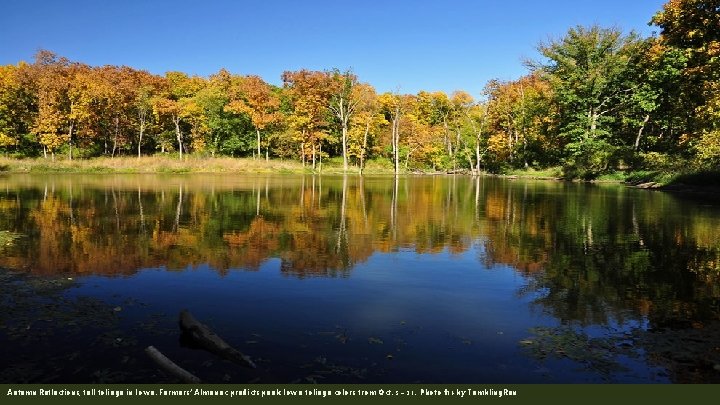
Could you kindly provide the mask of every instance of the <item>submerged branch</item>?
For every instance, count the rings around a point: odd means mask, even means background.
[[[182,368],[164,355],[153,346],[148,346],[145,350],[146,354],[162,369],[167,372],[176,377],[185,383],[196,384],[201,383],[200,379],[191,373]]]
[[[255,363],[246,355],[232,347],[205,325],[196,320],[187,310],[183,310],[180,314],[180,327],[184,336],[188,338],[200,347],[225,359],[232,361],[238,364],[252,368],[256,368]]]

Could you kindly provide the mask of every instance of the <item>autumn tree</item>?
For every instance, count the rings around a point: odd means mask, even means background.
[[[341,129],[341,137],[343,164],[343,169],[346,173],[348,169],[348,130],[351,117],[354,115],[360,101],[354,89],[358,86],[357,77],[349,70],[342,73],[335,69],[331,74],[332,94],[330,101],[330,108],[333,113],[340,123]]]
[[[283,88],[273,87],[257,76],[237,76],[223,70],[207,78],[172,71],[160,76],[128,67],[107,66],[95,67],[69,61],[47,51],[38,52],[34,64],[0,66],[0,151],[24,155],[67,153],[69,158],[105,154],[113,156],[136,149],[138,157],[158,144],[162,152],[176,148],[180,158],[189,151],[261,156],[300,159],[304,164],[310,159],[315,170],[317,158],[342,156],[344,171],[354,162],[362,172],[369,157],[384,156],[391,158],[395,173],[417,168],[454,171],[467,166],[473,172],[510,168],[563,165],[567,177],[592,178],[607,170],[625,167],[672,171],[685,170],[691,162],[695,168],[716,168],[720,159],[720,26],[717,0],[669,0],[651,21],[661,28],[660,35],[648,38],[596,26],[571,28],[563,37],[538,45],[544,61],[531,64],[531,73],[514,80],[488,82],[483,102],[476,102],[466,92],[421,91],[413,95],[386,93],[378,96],[372,87],[361,82],[352,72],[299,70],[282,74]]]
[[[94,69],[84,64],[72,64],[68,71],[68,79],[67,98],[69,102],[67,118],[68,134],[68,159],[73,160],[73,148],[80,148],[95,138],[98,132],[97,119],[99,106],[112,94],[121,99],[123,90],[115,88],[112,92],[107,90],[107,85],[101,74],[99,69]],[[122,105],[117,105],[114,112],[118,121],[124,112]]]
[[[231,87],[231,99],[224,109],[228,111],[241,114],[246,114],[249,116],[257,136],[256,143],[257,151],[256,158],[260,159],[261,153],[261,146],[263,145],[261,133],[278,125],[282,120],[282,115],[280,112],[280,98],[277,91],[275,90],[258,76],[246,76],[237,81],[235,86]],[[269,144],[266,140],[265,145],[265,155],[267,161],[269,158]]]
[[[468,143],[472,144],[475,157],[475,165],[474,170],[475,174],[479,174],[482,169],[482,163],[487,151],[487,135],[486,135],[488,123],[488,107],[489,101],[479,102],[471,106],[468,110],[466,124],[469,128],[469,137],[470,139]]]
[[[450,160],[448,168],[454,165],[455,157],[457,146],[454,141],[453,132],[451,128],[454,113],[452,104],[447,94],[441,91],[429,93],[422,91],[418,93],[420,111],[418,111],[418,116],[422,116],[428,125],[433,126],[442,126],[443,142],[445,146],[448,159]]]
[[[659,41],[665,52],[681,62],[680,74],[673,87],[679,89],[681,102],[684,107],[683,115],[686,119],[684,131],[685,141],[696,148],[699,162],[715,167],[714,162],[720,161],[720,155],[714,155],[711,151],[720,150],[720,90],[720,2],[716,0],[669,0],[653,18],[651,22],[661,28]]]
[[[456,91],[451,94],[450,99],[451,109],[448,115],[447,124],[448,129],[451,129],[455,136],[455,155],[452,160],[453,164],[453,169],[457,170],[458,159],[456,156],[461,154],[466,160],[471,171],[475,168],[471,152],[473,141],[468,142],[467,137],[463,136],[467,132],[469,119],[468,115],[475,102],[471,95],[463,91]]]
[[[702,104],[704,100],[712,90],[708,87],[720,79],[720,0],[670,0],[663,7],[650,21],[661,28],[661,40],[664,45],[682,50],[687,58],[687,65],[685,69],[685,79],[690,82],[685,84],[694,88],[693,94],[697,99],[698,104]]]
[[[558,163],[557,149],[563,146],[553,135],[555,131],[555,121],[554,102],[550,85],[538,72],[513,81],[503,82],[494,80],[489,82],[485,89],[489,99],[486,105],[488,138],[487,143],[488,147],[494,154],[494,160],[490,164],[496,168],[503,163],[515,167],[546,166]]]
[[[137,151],[138,157],[141,157],[144,137],[153,116],[153,98],[159,91],[162,86],[161,80],[155,76],[143,71],[132,72],[131,76],[134,82],[133,93],[131,104],[132,109],[136,118],[138,139],[137,144]]]
[[[176,139],[178,146],[179,158],[182,159],[183,151],[187,152],[188,148],[185,144],[183,131],[181,125],[186,119],[191,118],[194,124],[191,129],[196,135],[199,131],[199,126],[201,122],[196,115],[198,111],[196,103],[191,99],[204,84],[202,79],[197,77],[191,77],[181,72],[169,72],[165,74],[166,87],[162,94],[154,98],[153,107],[154,114],[159,118],[165,117],[169,118],[173,126]]]
[[[392,158],[395,176],[399,174],[400,150],[400,123],[403,111],[403,100],[402,96],[396,93],[383,93],[379,98],[382,111],[385,116],[386,121],[390,123],[390,129],[392,154]]]
[[[322,156],[322,145],[324,140],[328,138],[328,124],[330,100],[333,94],[329,76],[326,72],[302,70],[294,72],[284,72],[282,76],[284,87],[288,94],[292,105],[292,111],[288,120],[291,126],[296,130],[301,161],[305,164],[307,155],[311,157],[313,170],[316,168],[316,159],[318,155]]]
[[[98,68],[94,68],[90,73],[91,84],[90,91],[93,105],[90,111],[90,126],[86,140],[90,148],[90,154],[99,149],[102,139],[102,153],[109,154],[114,157],[123,150],[129,151],[133,142],[136,123],[137,118],[133,110],[136,94],[137,85],[135,79],[135,70],[125,67],[105,66]],[[111,141],[112,145],[110,152],[108,142]]]
[[[403,112],[400,122],[400,134],[404,140],[403,145],[400,149],[403,153],[405,160],[404,166],[406,170],[410,167],[410,161],[414,163],[412,168],[431,167],[435,170],[439,168],[448,168],[448,153],[445,149],[448,140],[452,143],[450,126],[446,124],[450,112],[449,101],[446,94],[442,92],[430,93],[421,91],[416,95],[407,95],[402,97]],[[438,100],[442,100],[443,104],[438,105]]]
[[[66,58],[59,58],[53,53],[46,51],[40,51],[36,56],[33,68],[37,77],[38,97],[37,95],[38,113],[31,129],[33,133],[37,135],[39,141],[43,148],[43,153],[46,158],[48,151],[51,155],[51,159],[55,160],[55,151],[68,141],[70,137],[67,132],[69,121],[69,99],[67,95],[69,84],[69,79],[67,73],[70,63]]]
[[[381,114],[381,105],[374,88],[367,84],[357,84],[353,89],[353,96],[357,101],[357,111],[349,118],[348,141],[348,155],[356,157],[358,160],[359,172],[362,173],[365,166],[365,160],[370,152],[371,144],[381,130],[387,123],[383,114]]]
[[[36,95],[37,89],[32,76],[31,67],[22,62],[17,65],[0,66],[0,149],[8,150],[13,149],[19,153],[23,145],[29,143],[27,137],[33,124],[36,112]]]

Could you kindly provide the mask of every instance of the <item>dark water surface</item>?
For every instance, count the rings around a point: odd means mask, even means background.
[[[206,382],[424,382],[428,383],[717,382],[720,378],[720,203],[716,200],[605,185],[463,177],[346,177],[225,175],[0,175],[0,378],[0,382],[173,382],[143,352],[150,344]],[[228,342],[257,361],[257,370],[246,369],[181,342],[177,314],[186,308]]]

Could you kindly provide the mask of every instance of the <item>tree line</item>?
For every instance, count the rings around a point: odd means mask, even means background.
[[[614,28],[576,26],[563,36],[537,45],[543,60],[528,62],[529,74],[512,81],[490,80],[479,100],[463,91],[407,94],[388,92],[380,94],[350,71],[289,71],[282,74],[282,86],[272,86],[256,75],[238,76],[223,69],[208,77],[191,76],[181,72],[168,72],[163,76],[124,66],[94,67],[39,50],[33,63],[0,66],[0,153],[21,157],[45,157],[53,160],[59,153],[70,159],[100,156],[174,154],[249,156],[259,159],[296,159],[316,170],[325,158],[341,160],[344,170],[363,170],[368,159],[385,160],[397,172],[413,170],[457,170],[498,172],[510,168],[538,168],[562,166],[566,177],[592,178],[620,168],[676,171],[690,167],[697,170],[716,169],[720,163],[720,0],[670,0],[650,20],[661,32],[646,38]]]

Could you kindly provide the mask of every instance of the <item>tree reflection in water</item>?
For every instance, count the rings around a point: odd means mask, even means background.
[[[207,264],[222,275],[235,271],[257,271],[269,260],[279,260],[281,274],[292,278],[350,277],[357,266],[379,253],[410,252],[425,256],[446,252],[456,256],[476,250],[478,269],[510,266],[526,281],[518,296],[530,300],[532,306],[578,332],[593,326],[642,325],[648,330],[695,329],[718,321],[720,289],[720,209],[716,203],[704,204],[674,195],[630,189],[615,185],[600,185],[462,177],[254,176],[195,175],[191,176],[56,176],[14,175],[0,179],[0,232],[24,236],[1,248],[0,267],[26,270],[36,275],[132,275],[142,269],[159,267],[174,271]],[[636,338],[650,350],[654,341]]]

